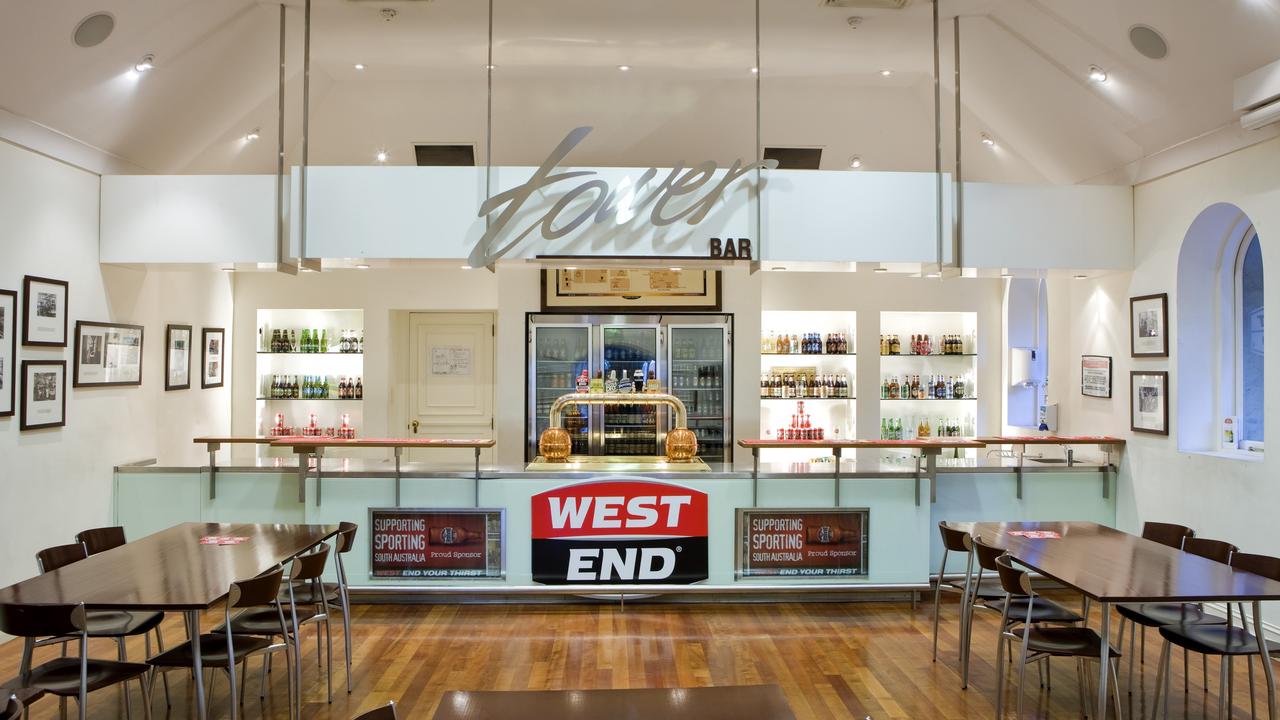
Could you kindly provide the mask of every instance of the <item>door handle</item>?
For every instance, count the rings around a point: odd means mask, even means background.
[[[420,425],[420,421],[416,419],[410,421],[409,427],[415,435],[418,433]]]

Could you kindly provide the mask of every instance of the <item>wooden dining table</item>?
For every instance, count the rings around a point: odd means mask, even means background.
[[[204,720],[206,711],[200,647],[201,613],[227,596],[231,583],[256,576],[299,555],[318,544],[337,535],[338,525],[184,523],[32,578],[0,590],[0,604],[83,604],[89,609],[180,612],[185,616],[188,634],[193,646],[197,717]],[[205,544],[204,539],[231,538],[230,544]]]
[[[655,718],[666,720],[796,720],[785,697],[778,685],[752,685],[684,688],[606,689],[550,691],[449,691],[441,699],[432,720],[522,720],[529,717],[556,718],[566,720],[637,720]]]
[[[1110,639],[1110,606],[1117,603],[1168,602],[1210,602],[1251,603],[1253,628],[1262,628],[1261,601],[1280,600],[1279,582],[1093,522],[981,522],[977,523],[948,523],[950,527],[964,528],[987,543],[1001,548],[1023,565],[1101,604],[1101,637]],[[1102,642],[1098,688],[1097,718],[1105,718],[1109,676],[1110,642]],[[1268,683],[1269,718],[1276,720],[1275,678],[1269,659],[1262,663]],[[1255,629],[1260,657],[1269,658],[1262,634]]]

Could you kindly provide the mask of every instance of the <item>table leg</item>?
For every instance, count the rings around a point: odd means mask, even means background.
[[[475,507],[480,507],[480,470],[481,448],[476,446],[475,451],[475,456],[474,489]]]
[[[316,471],[316,505],[318,508],[321,504],[322,484],[322,473],[323,451],[321,447],[315,447]]]
[[[1105,720],[1107,711],[1108,682],[1110,675],[1110,641],[1109,637],[1110,625],[1110,603],[1100,602],[1101,615],[1101,623],[1100,634],[1102,642],[1099,667],[1098,700],[1098,708],[1096,717],[1100,720]]]
[[[187,616],[188,631],[193,655],[193,683],[195,687],[195,696],[196,711],[198,720],[205,720],[207,712],[203,672],[202,654],[200,641],[201,635],[199,611],[188,611]]]
[[[398,446],[393,449],[395,465],[395,505],[397,508],[401,506],[401,464],[402,448]]]
[[[841,473],[840,469],[841,455],[841,448],[833,448],[835,461],[834,482],[834,507],[840,507]]]
[[[220,445],[211,443],[208,447],[210,470],[210,491],[209,500],[216,500],[216,475],[217,471],[216,462],[216,454]]]
[[[759,462],[759,447],[751,447],[753,461],[752,480],[752,507],[758,507],[758,484]]]
[[[1257,639],[1261,660],[1268,685],[1268,717],[1272,720],[1276,720],[1276,690],[1274,673],[1266,644],[1264,626],[1262,622],[1260,601],[1253,601],[1252,608],[1254,633]]]

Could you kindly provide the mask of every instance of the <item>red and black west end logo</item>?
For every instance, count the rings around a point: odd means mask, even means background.
[[[545,584],[690,584],[708,579],[708,495],[692,488],[640,479],[621,477],[570,485],[532,496],[532,573],[534,581]]]

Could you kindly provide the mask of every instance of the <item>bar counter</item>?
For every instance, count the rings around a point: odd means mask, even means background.
[[[217,465],[181,466],[145,463],[115,468],[114,520],[135,538],[187,521],[329,524],[349,520],[362,526],[345,564],[353,586],[362,592],[490,594],[548,593],[610,595],[649,593],[913,591],[925,589],[941,555],[936,524],[941,521],[1085,520],[1115,525],[1115,494],[1104,490],[1115,469],[1109,451],[1093,458],[1036,457],[993,447],[1019,441],[995,438],[917,442],[845,441],[840,449],[853,448],[857,456],[810,463],[756,463],[750,470],[712,463],[707,471],[629,472],[528,471],[524,465],[475,467],[471,444],[455,442],[457,458],[434,463],[397,462],[397,458],[315,456],[312,452],[260,458],[254,445],[268,444],[295,449],[309,447],[298,438],[258,439],[199,438],[200,443],[218,442],[224,456]],[[708,579],[695,585],[620,585],[583,587],[535,584],[531,570],[532,500],[539,493],[616,475],[691,488],[707,494]],[[373,508],[476,508],[503,509],[504,577],[483,579],[372,578],[369,520]],[[737,510],[745,508],[808,509],[838,508],[867,509],[866,575],[835,578],[747,578],[737,575],[740,544]],[[1113,438],[1054,438],[1052,445],[1122,447],[1123,440]],[[833,450],[817,442],[807,442],[817,457]],[[948,457],[966,450],[977,457]],[[359,441],[341,443],[345,447],[362,447]]]

